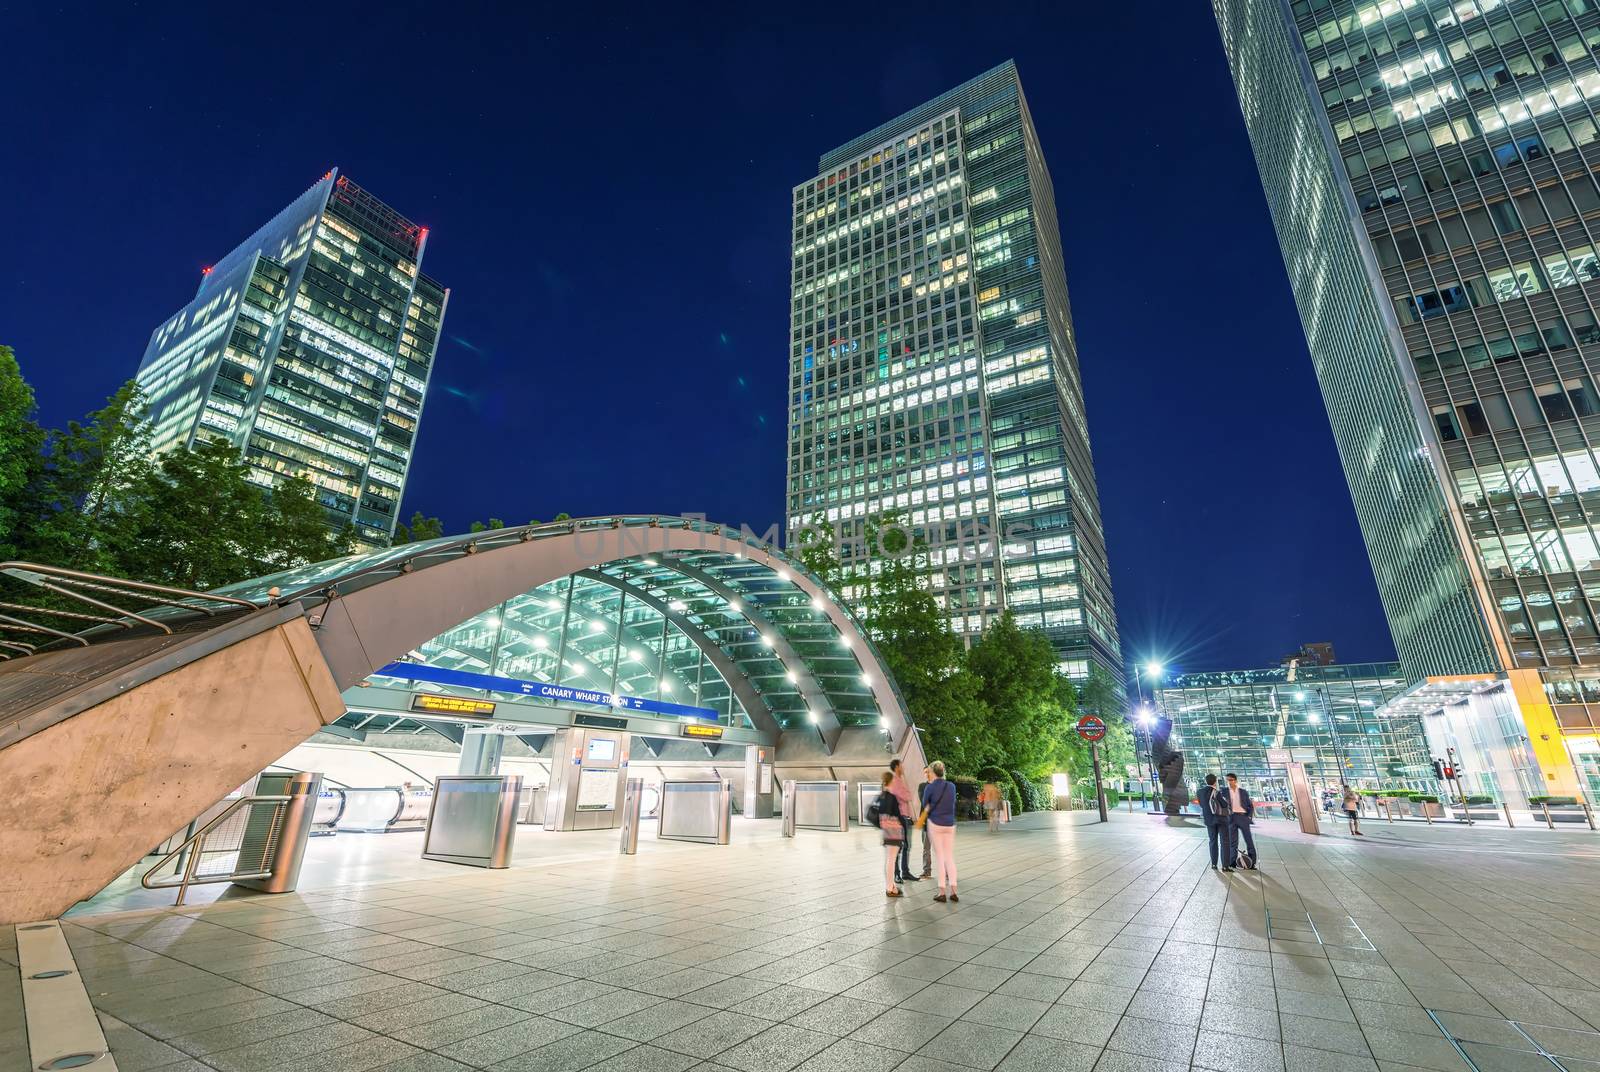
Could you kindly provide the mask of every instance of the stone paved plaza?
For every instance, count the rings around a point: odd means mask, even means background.
[[[642,840],[638,857],[616,856],[615,834],[526,836],[511,870],[429,869],[427,877],[224,899],[201,907],[68,916],[64,928],[120,1069],[436,1072],[481,1068],[512,1072],[681,1072],[696,1067],[752,1072],[1071,1072],[1164,1072],[1192,1067],[1232,1072],[1456,1069],[1600,1072],[1600,834],[1369,825],[1370,837],[1306,837],[1280,821],[1257,824],[1264,870],[1230,877],[1210,871],[1200,830],[1126,812],[1100,827],[1083,813],[1028,815],[996,835],[966,824],[957,833],[961,904],[933,904],[931,883],[912,884],[904,901],[885,900],[875,831],[778,837],[777,822],[739,822],[728,848]],[[12,928],[0,929],[0,1070],[27,1068]],[[563,850],[546,866],[529,846]]]

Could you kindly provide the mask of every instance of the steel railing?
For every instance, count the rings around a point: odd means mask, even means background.
[[[270,878],[273,874],[282,840],[285,815],[293,797],[286,795],[260,795],[239,798],[192,834],[144,873],[140,884],[147,889],[178,888],[175,905],[182,905],[189,885]],[[166,878],[155,878],[159,872],[181,858],[181,870]]]

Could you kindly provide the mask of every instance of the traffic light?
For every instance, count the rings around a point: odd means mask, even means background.
[[[1442,761],[1438,759],[1432,759],[1431,764],[1435,778],[1442,781],[1446,779],[1445,767]]]

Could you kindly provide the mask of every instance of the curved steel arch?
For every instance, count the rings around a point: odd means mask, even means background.
[[[778,733],[781,727],[766,700],[723,649],[686,620],[686,616],[670,609],[669,605],[652,594],[626,581],[592,569],[585,569],[573,575],[605,584],[659,612],[693,643],[723,677],[757,728],[765,732]]]
[[[278,598],[304,601],[321,651],[339,688],[349,688],[381,667],[474,616],[551,581],[618,561],[687,551],[720,551],[765,565],[823,605],[823,614],[850,643],[866,677],[865,683],[897,744],[911,725],[896,688],[870,642],[822,584],[779,552],[731,529],[681,518],[615,517],[494,531],[422,544],[408,558],[399,547],[383,553],[376,564],[352,560],[349,574],[334,573]],[[729,684],[748,679],[734,671]],[[687,634],[695,631],[693,624],[682,623]]]
[[[677,556],[663,556],[661,560],[666,568],[701,585],[718,597],[728,601],[737,601],[741,607],[741,615],[754,625],[763,637],[768,638],[774,651],[786,667],[796,675],[796,686],[808,707],[814,714],[826,748],[831,752],[843,729],[832,700],[809,665],[799,654],[787,637],[764,612],[751,594],[738,591],[720,579]]]

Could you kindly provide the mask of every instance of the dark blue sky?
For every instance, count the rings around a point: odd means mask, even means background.
[[[206,266],[334,165],[432,231],[425,269],[453,290],[404,509],[440,514],[453,532],[476,518],[693,511],[763,530],[782,514],[790,187],[814,174],[819,154],[1011,56],[1017,61],[1055,183],[1124,647],[1195,669],[1269,664],[1302,641],[1332,639],[1345,662],[1393,654],[1207,4],[1198,3],[995,6],[854,7],[802,24],[738,9],[678,8],[552,20],[544,6],[413,5],[31,8],[2,15],[12,102],[0,124],[10,161],[0,172],[0,341],[14,346],[51,424],[85,413],[133,373],[151,328],[189,299]]]

